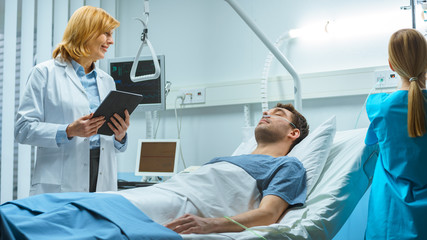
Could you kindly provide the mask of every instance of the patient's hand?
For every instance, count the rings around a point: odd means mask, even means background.
[[[198,233],[196,234],[210,233],[215,232],[215,228],[218,224],[218,221],[222,221],[220,219],[214,218],[204,218],[197,216],[189,214],[186,214],[182,216],[165,225],[165,227],[166,227],[178,233],[183,234]]]

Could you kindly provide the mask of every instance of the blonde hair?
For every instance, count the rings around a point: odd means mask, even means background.
[[[71,58],[77,60],[90,55],[90,51],[86,46],[88,41],[106,32],[110,32],[119,26],[121,24],[103,9],[90,6],[83,6],[76,10],[71,17],[64,32],[62,42],[58,44],[52,55],[54,59],[59,55],[64,60],[68,60]]]
[[[425,75],[427,67],[427,42],[423,35],[419,32],[413,29],[403,29],[396,32],[391,36],[388,49],[390,66],[403,78],[406,79],[411,79],[408,94],[408,133],[410,137],[418,137],[423,136],[426,132],[426,114],[424,105],[426,104],[426,100],[423,95],[418,81],[425,81]]]

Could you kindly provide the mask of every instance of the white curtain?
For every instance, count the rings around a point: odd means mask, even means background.
[[[0,22],[4,25],[0,27],[0,144],[0,167],[1,171],[0,182],[0,203],[29,196],[32,163],[34,163],[34,150],[31,146],[18,144],[14,140],[14,120],[17,107],[19,103],[20,93],[24,86],[31,68],[36,64],[47,60],[51,58],[53,48],[61,41],[63,32],[70,16],[76,9],[84,5],[89,5],[103,8],[116,18],[116,0],[90,0],[2,0],[0,4],[4,4],[4,12],[0,14],[5,20]]]

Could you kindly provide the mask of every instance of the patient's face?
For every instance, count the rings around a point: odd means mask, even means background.
[[[274,108],[263,113],[263,116],[259,122],[255,130],[255,136],[258,142],[275,142],[284,138],[285,138],[288,133],[293,129],[292,122],[292,114],[289,110],[281,108]]]

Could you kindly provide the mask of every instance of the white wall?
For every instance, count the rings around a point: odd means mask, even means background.
[[[149,37],[158,54],[166,54],[166,80],[171,81],[174,89],[191,86],[201,86],[260,78],[268,51],[258,39],[225,1],[173,0],[158,0],[150,2]],[[354,20],[361,24],[353,26],[355,34],[334,35],[325,39],[320,37],[295,39],[287,43],[282,49],[298,73],[328,72],[334,75],[336,71],[387,65],[387,45],[390,34],[401,27],[410,27],[410,13],[399,10],[403,4],[401,0],[361,1],[306,1],[276,0],[272,1],[253,0],[238,2],[247,13],[273,42],[288,29],[302,28],[332,20],[347,22]],[[217,155],[229,155],[241,141],[241,128],[244,124],[243,113],[243,104],[233,105],[183,109],[182,146],[187,165],[200,165]],[[366,96],[359,93],[330,98],[316,98],[303,101],[303,111],[313,129],[331,115],[338,115],[338,129],[343,130],[353,128]],[[132,18],[143,16],[143,0],[118,1],[117,19],[122,23],[116,33],[116,57],[134,56],[140,43],[139,37],[143,26]],[[133,172],[136,155],[136,139],[145,137],[145,114],[141,112],[132,114],[129,135],[131,141],[128,150],[120,155],[119,172]],[[158,138],[177,138],[176,124],[173,110],[161,111],[162,118]],[[373,33],[365,34],[360,29],[369,29],[369,24],[362,21],[372,16],[386,16],[375,21],[386,25]],[[350,84],[364,80],[362,94],[367,94],[372,87],[373,80],[359,79],[354,75],[343,79]],[[321,79],[311,82],[311,89],[324,88],[328,83],[328,73]],[[270,76],[289,75],[276,62],[272,68]],[[405,19],[399,24],[388,27],[387,22],[402,15]],[[254,115],[259,115],[260,104],[250,104]],[[363,113],[359,127],[367,127],[366,117]],[[174,95],[167,102],[174,102]],[[258,117],[253,116],[254,125]],[[149,54],[147,49],[143,55]],[[236,91],[240,95],[246,94]],[[304,78],[302,84],[304,88]]]
[[[168,78],[176,84],[203,83],[247,79],[261,76],[267,50],[226,2],[222,0],[179,0],[157,0],[150,2],[149,36],[157,52],[166,55]],[[300,1],[282,0],[266,1],[258,0],[244,1],[240,0],[239,3],[272,41],[287,30],[324,23],[328,20],[342,20],[355,19],[364,27],[368,28],[367,24],[360,21],[371,16],[381,16],[387,12],[390,19],[378,18],[378,22],[387,21],[401,13],[400,6],[405,4],[401,0],[353,1]],[[288,56],[298,73],[316,72],[386,65],[386,52],[388,39],[393,29],[381,34],[381,28],[378,34],[368,36],[361,34],[347,37],[339,36],[327,40],[317,39],[292,41]],[[135,0],[119,1],[118,17],[122,25],[117,31],[117,56],[133,56],[139,43],[139,36],[142,29],[141,24],[132,19],[136,17],[142,17],[143,11],[142,1]],[[403,26],[410,27],[409,11],[405,11],[407,22],[401,22]],[[275,73],[285,73],[280,67]]]

